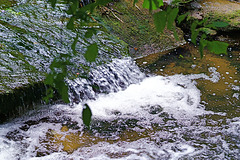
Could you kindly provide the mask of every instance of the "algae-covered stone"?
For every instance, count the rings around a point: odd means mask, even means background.
[[[198,4],[199,8],[194,10],[191,15],[196,19],[200,19],[207,18],[209,22],[218,21],[226,22],[230,25],[229,26],[220,28],[217,29],[225,31],[239,30],[240,28],[240,3],[236,1],[220,0],[202,0],[198,2],[194,2],[191,4],[196,4],[193,6],[197,6],[195,5]]]
[[[143,0],[139,0],[134,6],[133,1],[127,0],[122,0],[122,1],[109,4],[109,7],[101,7],[96,15],[95,19],[102,23],[113,33],[129,44],[130,54],[134,57],[138,57],[145,56],[150,54],[175,48],[184,44],[185,44],[185,40],[183,38],[183,33],[178,27],[177,30],[180,39],[178,42],[175,38],[172,31],[164,30],[164,33],[158,33],[155,28],[154,22],[153,21],[153,17],[149,10],[142,7]],[[98,16],[100,12],[103,16]]]

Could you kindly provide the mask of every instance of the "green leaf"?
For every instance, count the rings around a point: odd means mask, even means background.
[[[98,33],[97,32],[96,29],[92,28],[89,29],[88,28],[86,33],[85,34],[86,39],[87,38],[91,38],[93,35],[94,34]]]
[[[76,37],[75,37],[73,42],[71,46],[72,51],[75,56],[76,54],[76,49],[75,51],[76,47],[76,43],[77,45],[79,35],[77,33]]]
[[[64,79],[66,75],[66,73],[61,73],[57,74],[57,75],[55,79],[54,78],[55,87],[60,95],[64,102],[69,103],[68,88],[68,87],[65,82]]]
[[[207,34],[203,34],[201,37],[199,47],[199,51],[202,59],[203,57],[203,51],[206,46],[208,41],[206,39],[205,41],[206,35]]]
[[[163,32],[164,29],[166,25],[166,19],[167,21],[166,13],[165,11],[161,11],[159,12],[158,12],[153,15],[155,27],[156,27],[157,32]]]
[[[48,2],[50,2],[52,7],[54,8],[56,4],[57,0],[48,0]]]
[[[74,30],[74,23],[75,19],[73,15],[68,22],[67,24],[67,28],[72,30],[73,28]]]
[[[195,46],[196,44],[196,40],[199,33],[199,30],[196,30],[196,28],[198,24],[198,22],[196,21],[194,21],[191,26],[191,41]]]
[[[54,97],[54,93],[53,95],[54,92],[51,86],[50,88],[48,88],[46,92],[46,96],[42,98],[44,99],[43,100],[47,103],[49,103],[49,100]]]
[[[215,35],[218,33],[214,30],[209,28],[203,27],[198,29],[200,30],[199,31],[203,32],[208,35]]]
[[[203,25],[207,22],[208,18],[204,18],[204,19],[196,23],[198,23],[198,25]]]
[[[89,129],[90,127],[90,126],[92,114],[90,107],[86,104],[84,104],[82,112],[82,118],[84,125],[86,125]]]
[[[92,44],[87,47],[87,51],[86,52],[84,55],[85,59],[90,62],[94,62],[98,54],[98,47],[96,43]]]
[[[174,8],[170,10],[169,14],[167,14],[167,28],[170,30],[172,30],[174,22],[178,14],[179,10],[178,8]]]
[[[164,5],[163,2],[163,0],[153,0],[155,4],[158,8]]]
[[[161,6],[163,6],[163,0],[144,0],[143,5],[142,4],[143,8],[149,9],[149,11],[155,10],[159,8]]]
[[[73,0],[73,2],[70,7],[71,11],[71,13],[75,14],[77,9],[79,8],[79,0]]]
[[[216,27],[225,27],[229,25],[230,24],[226,22],[216,21],[211,23]]]
[[[148,9],[149,9],[149,0],[144,0],[142,7]]]
[[[189,12],[186,13],[179,16],[178,16],[177,20],[179,25],[186,17],[187,16],[189,15]]]
[[[227,49],[229,45],[228,43],[217,41],[208,41],[207,46],[207,47],[209,50],[210,51],[216,54],[226,54],[227,56]]]
[[[216,29],[218,26],[218,28],[225,27],[226,27],[230,24],[226,22],[216,21],[215,21],[205,26],[206,27]]]
[[[54,75],[51,73],[47,75],[45,81],[44,79],[44,83],[48,85],[52,85],[54,80]]]

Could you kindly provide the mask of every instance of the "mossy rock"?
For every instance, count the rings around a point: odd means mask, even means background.
[[[91,43],[95,42],[99,46],[96,64],[94,62],[90,64],[83,58],[89,44],[84,41],[85,30],[78,29],[78,41],[76,45],[76,52],[73,56],[71,46],[76,36],[76,32],[67,29],[65,24],[67,23],[69,17],[64,17],[64,11],[57,7],[54,10],[52,7],[48,6],[46,1],[41,1],[45,3],[36,3],[32,1],[28,2],[23,2],[18,5],[8,5],[12,7],[8,9],[0,9],[0,92],[0,122],[5,120],[12,115],[18,115],[25,112],[34,102],[39,102],[46,93],[46,87],[42,84],[45,77],[50,71],[50,65],[53,60],[60,61],[64,59],[59,55],[72,54],[70,60],[72,65],[68,66],[68,73],[69,78],[74,78],[78,77],[78,73],[85,73],[84,71],[92,67],[109,62],[116,57],[122,57],[128,54],[128,49],[127,44],[108,33],[109,32],[102,31],[98,33],[98,37],[94,36],[87,39]],[[76,21],[75,23],[76,27],[82,22]],[[60,63],[55,68],[59,69]],[[94,25],[99,26],[94,21]],[[4,2],[0,0],[0,4]]]
[[[1,93],[0,91],[0,123],[1,123],[9,119],[9,117],[13,117],[18,116],[25,113],[26,111],[34,108],[35,104],[35,103],[39,103],[43,96],[44,97],[46,94],[46,86],[41,82],[37,82],[39,83],[32,83],[31,85],[27,85],[16,88],[11,92],[5,93]]]
[[[192,11],[192,14],[191,14],[193,18],[198,19],[208,18],[208,22],[217,21],[227,22],[229,25],[229,26],[221,28],[217,28],[222,31],[227,31],[240,30],[240,3],[235,1],[221,0],[202,0],[198,2],[197,1],[200,10],[196,10]],[[196,2],[192,2],[195,4],[196,4]]]
[[[183,37],[183,33],[178,27],[177,30],[180,40],[178,41],[175,39],[172,31],[166,30],[162,33],[158,33],[155,28],[152,15],[149,10],[142,7],[143,0],[139,0],[135,6],[133,5],[133,1],[127,0],[122,0],[120,2],[116,2],[109,4],[106,9],[104,6],[97,10],[94,18],[100,22],[114,34],[119,37],[129,45],[129,49],[130,53],[133,57],[138,57],[145,56],[150,54],[164,51],[178,47],[186,43]]]

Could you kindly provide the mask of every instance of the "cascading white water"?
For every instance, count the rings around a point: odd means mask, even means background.
[[[69,87],[71,91],[70,92],[70,96],[72,101],[81,102],[84,100],[89,99],[95,99],[99,93],[105,93],[116,92],[120,90],[125,88],[131,84],[137,83],[141,81],[145,78],[145,76],[134,63],[130,58],[126,58],[123,60],[117,59],[113,59],[111,63],[99,66],[94,70],[89,73],[89,79],[77,78],[73,80],[68,80]]]
[[[92,79],[88,81],[77,79],[73,81],[69,81],[70,86],[75,92],[71,97],[80,96],[78,98],[81,103],[70,106],[66,105],[40,106],[37,110],[33,111],[22,117],[0,125],[0,159],[29,159],[33,160],[58,159],[66,160],[71,159],[96,159],[100,160],[111,159],[201,159],[209,159],[213,158],[222,159],[238,159],[240,151],[240,118],[226,119],[222,126],[216,125],[220,122],[204,118],[207,116],[221,116],[224,118],[225,113],[215,113],[212,111],[206,111],[201,101],[201,92],[196,86],[195,79],[206,79],[215,82],[221,77],[213,67],[208,70],[212,73],[210,77],[204,74],[190,75],[177,75],[165,77],[161,76],[145,76],[133,62],[129,59],[120,60],[116,59],[110,64],[100,67],[91,73]],[[82,107],[85,102],[89,105],[93,114],[91,127],[91,131],[86,131],[83,126],[81,118]],[[92,84],[99,85],[98,94],[91,86]],[[82,92],[87,96],[83,96],[77,95]],[[64,130],[63,126],[67,126],[68,130]]]

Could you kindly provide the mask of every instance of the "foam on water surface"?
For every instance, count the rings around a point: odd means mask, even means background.
[[[181,81],[184,76],[179,74],[178,76],[168,77],[164,77],[160,76],[145,78],[141,83],[130,85],[126,90],[115,93],[111,93],[107,95],[102,95],[96,100],[91,100],[86,102],[90,106],[95,117],[110,118],[117,117],[114,113],[119,112],[123,115],[129,115],[142,117],[143,116],[147,116],[145,110],[148,110],[149,107],[159,105],[165,111],[173,115],[177,118],[184,117],[191,117],[202,114],[205,112],[200,103],[200,92],[193,83],[191,79],[185,78],[184,86]],[[177,83],[176,78],[178,81]]]

